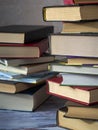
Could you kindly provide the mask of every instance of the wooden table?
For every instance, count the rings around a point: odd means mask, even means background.
[[[57,98],[58,97],[51,96],[53,97],[51,97],[46,101],[37,109],[35,110],[37,111],[31,112],[22,112],[18,111],[4,110],[0,110],[0,130],[66,130],[62,128],[56,126],[56,113],[57,109],[63,106],[65,102],[65,100]]]

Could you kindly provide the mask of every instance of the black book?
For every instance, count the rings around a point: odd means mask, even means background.
[[[38,40],[48,37],[49,34],[53,33],[54,29],[53,26],[39,25],[11,25],[7,26],[4,26],[0,27],[0,43],[18,43],[22,44],[27,43],[31,43],[37,40]]]

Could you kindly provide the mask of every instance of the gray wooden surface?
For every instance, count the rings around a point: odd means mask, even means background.
[[[32,112],[22,112],[18,111],[4,110],[0,110],[0,130],[65,130],[65,129],[58,127],[57,128],[56,121],[56,113],[57,109],[58,109],[64,105],[65,101],[65,100],[57,98],[58,97],[51,96],[53,97],[51,97],[46,101],[38,108],[37,107],[36,111]]]

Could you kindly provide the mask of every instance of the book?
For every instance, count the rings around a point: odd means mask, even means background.
[[[60,98],[63,98],[70,101],[76,102],[80,104],[89,105],[93,104],[98,103],[98,86],[77,86],[73,85],[75,86],[70,86],[69,84],[69,87],[66,83],[66,85],[61,85],[63,79],[61,78],[63,77],[52,77],[54,78],[47,79],[47,93],[51,95],[56,96]],[[69,80],[71,80],[70,77]]]
[[[0,71],[4,71],[17,73],[20,74],[27,75],[39,72],[43,71],[47,71],[48,69],[48,64],[50,63],[38,63],[40,64],[36,64],[24,65],[15,67],[11,66],[8,66],[0,65]]]
[[[98,0],[74,0],[74,3],[77,4],[95,4],[93,3],[97,4],[98,2]]]
[[[98,0],[64,0],[64,4],[66,5],[67,4],[95,4],[96,3],[97,5],[98,1]]]
[[[49,6],[43,7],[43,20],[46,21],[58,21],[56,22],[62,21],[60,22],[65,21],[74,21],[89,20],[98,20],[98,14],[97,16],[98,8],[98,4],[88,4],[80,5],[76,4],[72,5],[70,4],[68,5],[63,5],[53,6]]]
[[[97,43],[98,37],[98,33],[79,33],[81,34],[77,33],[78,34],[74,33],[70,34],[70,33],[63,34],[59,33],[60,34],[54,34],[50,35],[50,53],[53,55],[61,55],[70,56],[91,57],[96,57],[96,58],[98,57],[98,53],[96,52],[98,52],[97,48],[98,44]]]
[[[46,84],[42,84],[44,85],[39,85],[35,87],[33,87],[29,89],[15,94],[7,93],[0,93],[0,109],[16,110],[19,111],[33,111],[43,103],[49,96],[50,95],[46,94]]]
[[[77,118],[86,119],[91,119],[98,120],[98,104],[89,106],[86,106],[75,102],[69,101],[68,100],[65,104],[65,109],[66,113],[65,111],[67,117]]]
[[[57,126],[62,127],[67,129],[68,127],[68,129],[79,130],[97,130],[98,125],[98,121],[97,120],[87,119],[80,119],[82,118],[79,119],[75,118],[71,118],[67,117],[65,112],[65,108],[61,108],[57,110],[56,119]]]
[[[27,65],[28,63],[28,65],[32,64],[36,64],[45,63],[51,62],[55,60],[55,56],[51,55],[43,54],[43,55],[37,58],[7,58],[5,59],[1,58],[0,60],[0,64],[7,66],[14,66],[12,67],[16,66],[14,67],[18,66]]]
[[[98,75],[98,67],[91,66],[87,65],[69,65],[63,62],[61,63],[49,63],[48,68],[50,71],[58,72],[63,73],[73,73],[76,74],[74,73],[79,74],[87,74],[94,75]]]
[[[43,39],[39,41],[28,44],[7,44],[9,43],[5,44],[0,44],[0,58],[37,58],[41,56],[42,54],[48,50],[48,38],[44,39]]]
[[[92,32],[90,33],[94,32],[92,33],[97,32],[98,32],[98,21],[97,20],[93,21],[86,21],[88,20],[84,21],[72,22],[62,22],[62,28],[61,33],[79,33],[83,32],[87,33],[90,32],[88,33]]]
[[[63,0],[65,5],[68,4],[74,4],[74,1],[72,0]]]
[[[30,43],[34,41],[42,39],[48,37],[49,34],[52,33],[53,33],[53,26],[39,25],[10,25],[6,26],[1,26],[0,29],[0,42],[3,43],[13,43],[11,44],[17,43],[19,44]]]
[[[23,83],[29,83],[36,84],[44,81],[48,79],[49,78],[56,76],[54,75],[58,75],[58,73],[56,72],[44,71],[32,74],[27,75],[23,75],[15,73],[9,72],[1,72],[0,70],[0,80],[2,80],[6,82],[7,81],[15,81]]]
[[[94,86],[98,87],[98,82],[97,78],[98,80],[98,75],[85,74],[81,74],[69,73],[61,73],[62,77],[63,77],[63,81],[62,81],[61,85],[65,85],[76,86],[92,86],[90,87]]]
[[[7,93],[17,93],[28,89],[32,87],[35,87],[39,84],[35,84],[23,83],[11,81],[5,81],[7,82],[0,80],[0,92]]]
[[[97,65],[98,63],[98,58],[88,57],[67,57],[67,63],[65,64],[72,65]]]

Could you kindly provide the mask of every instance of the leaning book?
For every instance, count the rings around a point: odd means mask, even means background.
[[[33,87],[29,89],[15,94],[5,93],[0,93],[0,109],[7,109],[11,110],[26,111],[33,111],[43,103],[43,102],[50,96],[46,94],[46,84],[41,84],[43,85],[39,85],[35,87]]]

